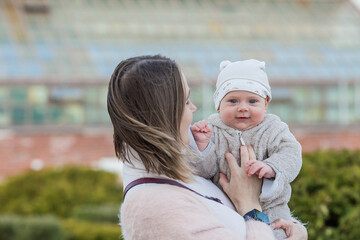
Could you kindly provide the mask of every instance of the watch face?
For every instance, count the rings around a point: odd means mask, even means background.
[[[269,219],[267,215],[255,209],[253,209],[253,210],[245,214],[244,217],[245,221],[253,219],[251,220],[254,220],[261,221],[269,225],[270,224]]]
[[[256,214],[257,218],[264,222],[268,224],[270,224],[268,216],[262,212],[261,212],[257,210],[256,209]]]

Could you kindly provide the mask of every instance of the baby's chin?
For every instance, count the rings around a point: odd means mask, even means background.
[[[247,125],[249,126],[239,127],[234,128],[240,131],[245,131],[250,129],[258,125]]]

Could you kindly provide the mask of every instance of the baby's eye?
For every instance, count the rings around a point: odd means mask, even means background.
[[[237,100],[236,99],[232,99],[228,102],[235,103],[237,103]]]
[[[252,99],[248,102],[252,103],[252,104],[257,102],[257,100],[256,99]]]

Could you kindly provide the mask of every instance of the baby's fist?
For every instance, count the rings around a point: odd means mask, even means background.
[[[212,135],[212,130],[210,126],[208,124],[206,120],[202,120],[198,122],[197,122],[192,125],[190,129],[194,137],[196,143],[200,151],[202,151],[206,148],[210,141],[211,133]]]
[[[250,176],[254,175],[254,174],[258,175],[258,178],[273,178],[277,175],[276,174],[272,167],[271,167],[267,164],[261,161],[255,160],[251,160],[246,163],[246,173]]]

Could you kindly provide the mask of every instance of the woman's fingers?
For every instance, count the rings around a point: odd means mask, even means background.
[[[249,150],[247,146],[241,146],[240,149],[241,163],[241,167],[245,167],[247,164],[250,158],[250,155]]]
[[[249,145],[248,147],[247,145],[247,147],[249,154],[249,160],[256,160],[256,157],[253,147]]]
[[[227,152],[225,155],[226,160],[227,160],[230,171],[230,175],[232,176],[232,175],[237,173],[239,169],[239,166],[235,158],[231,153]]]
[[[241,163],[241,167],[246,166],[251,162],[255,160],[256,160],[256,156],[254,150],[252,146],[241,146],[240,149]]]
[[[224,175],[226,174],[220,173],[220,177],[219,182],[220,186],[223,188],[224,192],[228,192],[229,181],[228,180],[226,176]]]
[[[234,156],[230,153],[226,153],[225,157],[228,163],[231,178],[227,179],[225,175],[221,173],[219,182],[225,192],[231,200],[236,208],[239,214],[243,215],[247,212],[255,208],[261,211],[261,207],[259,202],[259,198],[261,187],[261,180],[254,176],[248,177],[245,171],[246,162],[249,160],[249,149],[245,146],[241,146],[241,153],[242,167],[239,167],[238,163]]]

